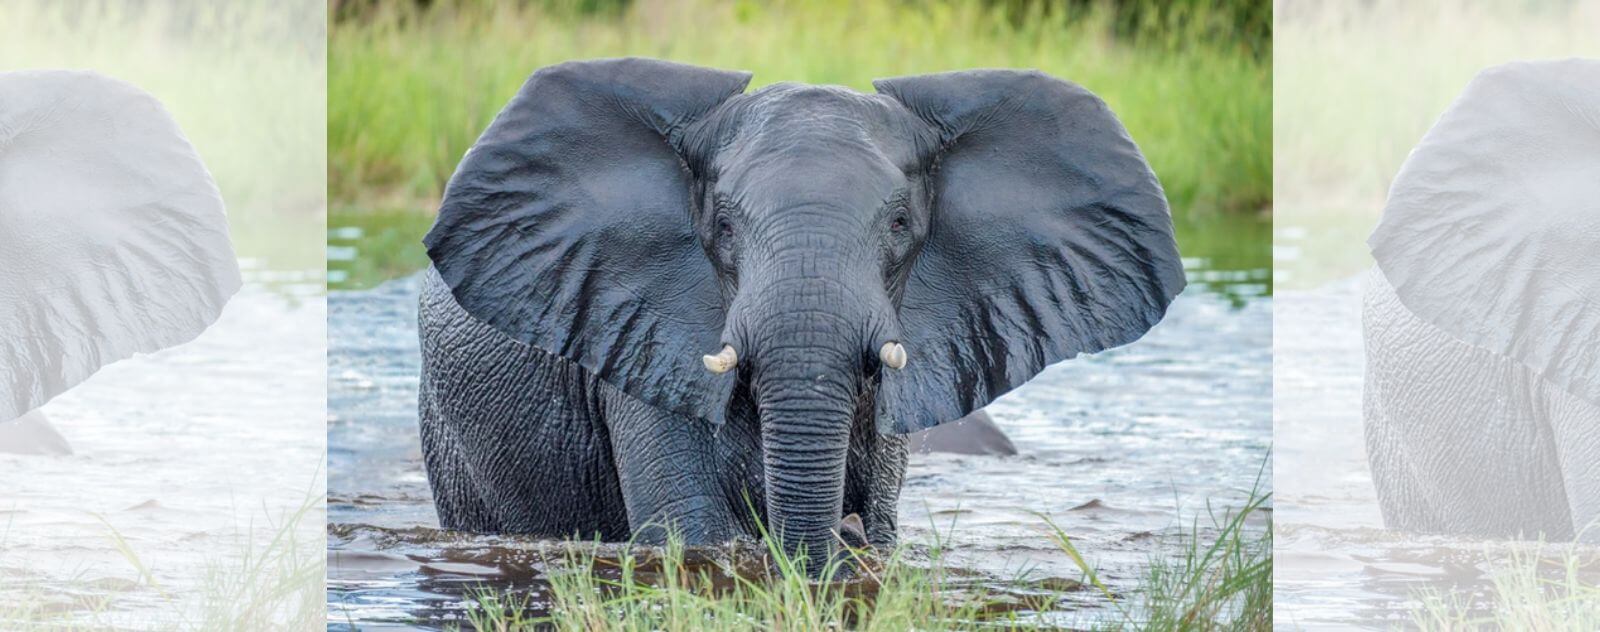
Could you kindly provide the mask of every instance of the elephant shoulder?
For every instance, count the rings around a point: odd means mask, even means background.
[[[456,300],[447,284],[432,267],[425,272],[419,295],[418,322],[425,396],[431,393],[445,405],[471,410],[521,410],[535,401],[560,400],[573,407],[592,407],[598,387],[598,378],[577,364],[518,341],[469,314]]]

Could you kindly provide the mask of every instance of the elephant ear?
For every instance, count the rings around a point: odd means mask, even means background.
[[[101,366],[141,353],[149,353],[192,340],[213,322],[241,283],[220,192],[195,151],[166,110],[154,97],[128,84],[88,72],[28,71],[0,73],[0,423],[18,417],[94,374]]]
[[[1600,405],[1600,62],[1587,60],[1507,64],[1481,72],[1420,141],[1395,177],[1381,221],[1368,241],[1377,264],[1403,304],[1418,317],[1465,342],[1518,361],[1577,397]]]
[[[720,287],[691,220],[691,176],[677,148],[682,129],[744,89],[751,75],[643,59],[570,62],[541,69],[530,78],[469,151],[449,183],[436,223],[424,240],[431,259],[459,303],[471,315],[516,340],[570,360],[631,395],[668,410],[721,422],[736,372],[714,375],[702,368],[701,355],[718,351],[724,318]]]
[[[903,370],[882,370],[877,405],[880,430],[908,433],[960,418],[1025,382],[1051,363],[1133,342],[1159,321],[1185,282],[1167,202],[1157,179],[1122,125],[1100,99],[1082,87],[1035,72],[980,70],[881,80],[874,85],[923,119],[941,138],[930,168],[934,200],[930,230],[911,272],[899,312],[902,340],[911,358]]]

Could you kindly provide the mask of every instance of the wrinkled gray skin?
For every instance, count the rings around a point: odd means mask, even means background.
[[[422,292],[422,443],[438,512],[445,525],[473,531],[598,536],[607,541],[622,541],[634,536],[633,526],[672,523],[690,543],[721,542],[758,533],[750,518],[767,506],[761,425],[753,403],[743,396],[733,402],[731,414],[721,427],[647,405],[569,362],[515,342],[470,316],[460,307],[434,271],[429,270]],[[897,498],[907,457],[905,436],[876,433],[868,416],[852,420],[842,506],[834,521],[853,512],[861,516],[871,544],[889,544],[895,540]],[[654,529],[636,534],[643,541],[660,541],[665,534]]]
[[[1569,59],[1510,63],[1480,71],[1411,152],[1389,190],[1382,218],[1368,240],[1377,267],[1370,276],[1364,314],[1368,366],[1364,395],[1366,437],[1373,478],[1387,526],[1400,529],[1485,536],[1600,541],[1600,447],[1600,221],[1600,60]]]
[[[1363,316],[1367,359],[1364,392],[1364,432],[1370,466],[1385,523],[1389,528],[1430,533],[1451,533],[1488,537],[1600,542],[1600,525],[1590,526],[1600,515],[1600,409],[1554,385],[1520,362],[1467,343],[1416,316],[1398,298],[1380,270],[1369,273]]]
[[[842,518],[858,514],[868,542],[888,546],[896,539],[896,505],[907,461],[907,433],[960,419],[1059,360],[1133,341],[1157,322],[1184,282],[1164,195],[1127,133],[1098,99],[1076,86],[1035,73],[982,71],[886,80],[873,95],[840,88],[781,83],[744,95],[747,74],[631,59],[568,63],[537,72],[458,167],[427,243],[433,262],[421,298],[422,375],[420,409],[422,446],[442,526],[464,530],[658,541],[669,524],[693,544],[756,536],[759,517],[788,551],[833,552]],[[727,344],[737,350],[737,369],[713,375],[699,361]],[[879,362],[879,348],[890,341],[904,342],[910,362],[898,370]]]

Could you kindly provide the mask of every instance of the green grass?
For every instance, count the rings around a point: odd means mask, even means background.
[[[1418,594],[1419,604],[1409,613],[1416,628],[1424,631],[1515,630],[1600,630],[1600,585],[1594,584],[1595,562],[1593,551],[1584,556],[1574,547],[1555,547],[1539,544],[1524,550],[1512,549],[1499,554],[1492,552],[1486,553],[1492,564],[1491,579],[1493,590],[1487,609],[1461,596],[1433,590]]]
[[[1029,581],[1026,577],[1004,582],[978,581],[943,562],[948,536],[937,536],[924,555],[906,543],[885,553],[856,552],[848,559],[858,570],[843,576],[839,561],[826,566],[817,581],[803,579],[800,562],[773,549],[733,552],[714,564],[692,561],[680,543],[658,548],[630,547],[619,559],[599,558],[594,547],[573,545],[564,564],[548,572],[542,615],[527,597],[484,588],[470,598],[468,624],[478,630],[515,631],[551,626],[559,630],[829,630],[1055,629],[1064,624],[1107,630],[1268,630],[1271,625],[1271,523],[1268,494],[1253,494],[1242,509],[1216,516],[1204,530],[1198,520],[1182,536],[1182,555],[1152,560],[1138,590],[1118,595],[1101,584],[1094,568],[1062,529],[1044,518],[1052,542],[1083,573],[1080,580]],[[1112,614],[1090,621],[1062,599],[1069,593],[1076,599],[1103,599]]]
[[[0,4],[0,71],[53,68],[90,69],[131,83],[161,99],[198,151],[223,192],[237,253],[273,270],[317,270],[323,266],[322,240],[326,203],[326,53],[325,6],[322,0],[242,0],[238,2],[56,2],[49,0],[9,0]]]
[[[234,534],[231,552],[208,561],[194,589],[181,592],[158,581],[150,565],[115,527],[100,517],[112,546],[127,562],[134,576],[130,582],[109,587],[85,584],[67,599],[42,588],[6,593],[7,600],[0,604],[0,629],[81,631],[117,629],[148,630],[240,631],[268,629],[316,630],[325,626],[325,541],[318,536],[305,541],[305,535],[323,533],[319,524],[310,524],[326,501],[321,492],[307,491],[306,500],[266,526],[271,537],[262,545],[253,526]],[[142,600],[152,596],[167,613],[163,620],[140,620],[131,626],[127,616],[118,614],[119,604],[137,595]],[[313,488],[323,485],[320,475],[313,481]],[[4,538],[0,536],[0,552],[4,552]]]
[[[1277,281],[1299,289],[1350,276],[1372,264],[1364,242],[1382,211],[1390,182],[1412,147],[1480,69],[1514,60],[1575,56],[1600,56],[1600,6],[1583,2],[1540,3],[1484,0],[1378,0],[1374,2],[1300,2],[1278,6],[1275,36],[1275,220],[1280,250],[1295,253],[1278,261]]]
[[[1003,4],[943,1],[848,2],[844,0],[759,2],[708,0],[637,2],[625,10],[587,16],[544,3],[444,1],[420,12],[403,3],[332,25],[329,70],[329,189],[335,206],[359,209],[405,208],[430,213],[461,156],[533,70],[570,59],[638,55],[754,72],[752,88],[781,81],[839,84],[870,92],[873,78],[979,67],[1035,68],[1084,85],[1105,98],[1146,153],[1176,207],[1187,213],[1263,209],[1271,203],[1272,84],[1270,58],[1210,40],[1204,15],[1190,16],[1195,27],[1165,29],[1167,41],[1145,35],[1133,46],[1113,37],[1113,15],[1107,10],[1009,14]]]

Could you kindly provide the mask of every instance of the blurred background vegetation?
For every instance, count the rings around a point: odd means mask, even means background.
[[[427,260],[418,242],[432,220],[442,190],[464,152],[534,69],[572,59],[637,55],[754,72],[751,89],[779,81],[839,84],[870,92],[873,78],[981,67],[1036,68],[1083,85],[1105,98],[1144,150],[1172,200],[1185,256],[1228,275],[1270,276],[1272,17],[1268,0],[1060,0],[888,0],[884,1],[620,0],[335,0],[330,6],[329,105],[330,281],[334,287],[362,287],[422,268]]]
[[[211,171],[225,197],[234,244],[250,278],[297,276],[319,281],[306,272],[322,270],[326,199],[326,32],[321,0],[256,0],[222,3],[199,0],[124,2],[108,0],[7,0],[0,4],[0,71],[45,68],[88,69],[135,84],[164,102]]]
[[[1600,57],[1600,2],[1591,0],[1369,0],[1357,3],[1281,0],[1277,3],[1275,183],[1276,282],[1284,289],[1303,288],[1356,274],[1372,266],[1365,240],[1381,214],[1389,186],[1409,152],[1479,70],[1515,60],[1577,56]]]

